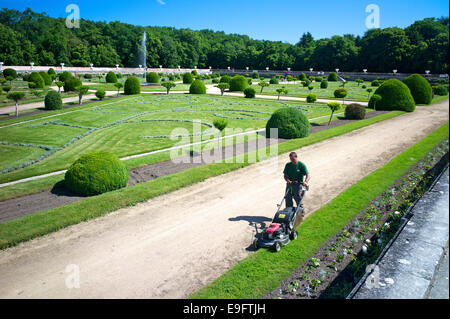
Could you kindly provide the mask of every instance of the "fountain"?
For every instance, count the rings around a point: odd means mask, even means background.
[[[143,77],[145,80],[146,76],[146,67],[147,69],[146,62],[146,41],[147,37],[146,30],[144,30],[144,31],[141,42],[141,46],[139,56],[139,63],[140,63],[139,67],[142,68],[143,68]]]

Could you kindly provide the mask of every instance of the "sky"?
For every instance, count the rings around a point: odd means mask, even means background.
[[[372,13],[366,13],[366,7],[372,3],[379,7],[379,24],[381,28],[394,26],[405,27],[417,20],[429,17],[449,16],[449,0],[340,0],[236,0],[76,0],[0,0],[0,8],[16,9],[22,11],[28,7],[37,12],[45,12],[52,17],[67,17],[66,6],[70,4],[78,4],[81,18],[97,21],[117,21],[144,26],[168,26],[178,28],[189,28],[195,30],[208,29],[229,33],[246,34],[252,38],[296,43],[304,32],[309,32],[317,39],[346,34],[362,35],[367,31],[366,18]]]

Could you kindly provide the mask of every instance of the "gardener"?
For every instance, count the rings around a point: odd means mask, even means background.
[[[310,175],[308,170],[305,164],[298,160],[298,155],[294,152],[289,153],[290,162],[286,164],[283,172],[285,180],[287,184],[286,189],[286,207],[293,207],[293,202],[292,198],[294,198],[297,204],[297,206],[302,205],[302,200],[304,194],[302,190],[301,185],[307,187],[310,179]]]

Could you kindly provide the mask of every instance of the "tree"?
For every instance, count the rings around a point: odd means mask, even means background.
[[[359,88],[360,84],[364,83],[365,82],[361,79],[356,79],[355,81],[358,85]]]
[[[161,85],[166,88],[167,92],[167,96],[168,95],[171,89],[172,88],[176,86],[176,84],[174,82],[170,81],[164,81],[166,82],[162,82]]]
[[[329,126],[331,122],[335,111],[339,110],[341,106],[341,104],[337,102],[329,102],[327,105],[331,111],[330,120],[329,118],[328,126]]]
[[[65,86],[64,85],[64,82],[60,81],[58,81],[54,84],[56,84],[58,88],[58,93],[62,92],[61,91],[61,87]]]
[[[7,95],[7,98],[14,101],[15,103],[16,117],[18,117],[18,101],[24,98],[25,97],[25,93],[23,92],[12,92]]]
[[[101,89],[100,89],[98,90],[97,90],[95,94],[98,99],[101,100],[106,96],[106,94],[105,90]]]
[[[114,82],[114,85],[117,89],[117,96],[119,96],[120,92],[120,90],[123,86],[124,85],[120,82],[116,82],[115,84]]]
[[[283,87],[276,89],[276,91],[278,94],[278,100],[280,100],[281,93],[282,94],[288,94],[288,90],[283,86]]]
[[[368,97],[370,97],[370,93],[374,90],[371,88],[367,88],[366,91],[368,93]]]
[[[221,93],[221,96],[223,96],[225,91],[226,90],[230,88],[230,84],[228,83],[222,82],[224,83],[220,83],[216,86],[220,89]]]
[[[264,87],[268,87],[270,84],[267,82],[263,80],[260,80],[258,84],[261,88],[261,89],[260,93],[262,94]]]
[[[8,76],[7,75],[6,80],[9,81],[9,82],[11,86],[13,79],[14,81],[14,77],[12,76]]]
[[[218,138],[218,145],[220,149],[220,138],[224,129],[225,129],[228,124],[228,122],[224,119],[217,119],[213,121],[213,123],[214,127],[220,131],[220,134]]]
[[[83,104],[82,103],[82,100],[83,96],[89,92],[89,87],[80,85],[82,86],[77,86],[75,89],[76,92],[78,92],[79,101],[79,105]]]
[[[3,86],[2,89],[4,91],[7,93],[13,88],[10,86]]]
[[[345,98],[347,95],[347,91],[343,88],[339,88],[335,90],[334,93],[335,98],[342,98],[343,100],[343,106],[345,103]]]

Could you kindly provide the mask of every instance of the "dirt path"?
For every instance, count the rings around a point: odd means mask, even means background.
[[[217,277],[250,253],[246,248],[251,244],[254,234],[254,227],[249,223],[269,221],[283,192],[284,184],[280,173],[286,160],[286,154],[206,181],[154,199],[134,207],[123,209],[104,217],[70,227],[46,236],[0,252],[0,298],[35,298],[39,297],[60,298],[162,298],[186,297],[190,293]],[[306,147],[299,151],[301,159],[306,162],[312,175],[311,190],[305,200],[305,205],[310,212],[325,204],[339,193],[423,138],[448,120],[449,111],[448,100],[432,106],[419,108],[415,112],[384,121],[362,129]],[[80,276],[80,288],[67,289],[66,281],[74,272],[66,272],[68,265],[77,265]]]

